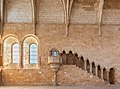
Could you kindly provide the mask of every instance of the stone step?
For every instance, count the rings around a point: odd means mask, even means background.
[[[88,73],[80,68],[79,68],[74,65],[63,65],[58,73],[58,80],[60,84],[69,84],[67,83],[72,84],[104,84],[105,82],[104,81],[100,79],[95,76],[91,76],[90,73]]]

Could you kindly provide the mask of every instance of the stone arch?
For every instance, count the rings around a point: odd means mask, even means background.
[[[6,21],[9,22],[13,22],[22,23],[23,22],[28,23],[32,23],[32,19],[33,15],[32,10],[33,12],[32,6],[30,0],[5,0],[6,14],[5,12],[6,16]]]
[[[92,73],[95,77],[95,64],[96,63],[92,62]]]
[[[84,69],[84,57],[82,55],[80,58],[80,68]]]
[[[86,67],[87,65],[86,69],[87,67],[87,72],[90,73],[90,63],[88,59],[87,58],[86,65],[87,63]]]
[[[69,53],[70,54],[74,53],[70,50]]]
[[[111,68],[109,74],[109,80],[110,84],[115,84],[115,69],[113,68]]]
[[[79,58],[77,53],[72,53],[74,52],[70,50],[67,54],[65,50],[63,50],[61,54],[63,60],[63,64],[68,65],[77,65],[75,66],[80,67],[80,58]]]
[[[56,55],[57,57],[60,53],[58,49],[54,48],[52,48],[49,52],[50,57],[51,56],[55,56],[54,53],[54,52],[58,54]]]
[[[4,40],[9,37],[15,37],[18,41],[19,43],[20,41],[20,39],[18,38],[19,37],[13,34],[9,34],[5,36],[1,39],[1,44],[3,44]]]
[[[38,44],[39,42],[40,44],[40,41],[38,37],[36,35],[32,34],[27,34],[29,35],[24,36],[22,40],[23,43],[25,39],[29,37],[32,37],[36,39]]]
[[[62,61],[65,66],[67,63],[67,58],[66,51],[64,49],[62,52]]]
[[[73,56],[73,63],[72,64],[77,66],[78,68],[80,64],[79,58],[77,53],[74,53]]]
[[[101,78],[101,68],[99,64],[98,67],[98,77]]]
[[[61,52],[64,54],[66,54],[66,51],[64,50]]]
[[[68,57],[67,61],[69,66],[70,65],[73,64],[73,53],[70,49],[67,59]]]
[[[106,68],[104,68],[103,71],[103,78],[106,82],[107,80],[107,75]]]

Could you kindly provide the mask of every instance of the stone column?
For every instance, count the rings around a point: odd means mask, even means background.
[[[22,68],[23,68],[23,43],[21,41],[20,46],[20,58],[19,67]]]
[[[57,71],[54,71],[54,84],[52,85],[57,86],[58,86],[57,79]]]
[[[92,62],[90,62],[90,73],[92,76]]]
[[[95,74],[97,78],[98,76],[98,65],[95,65]]]
[[[74,55],[73,53],[72,60],[73,60],[72,65],[74,65],[79,66],[74,62],[79,60],[76,60],[76,58],[75,53]]]
[[[3,66],[2,54],[2,44],[0,42],[0,66]]]
[[[101,79],[104,80],[103,75],[103,67],[101,67]]]
[[[69,62],[68,58],[69,54],[66,54],[66,65],[68,65],[68,60]]]
[[[84,70],[87,71],[87,60],[84,60]]]
[[[78,59],[78,65],[80,69],[81,63],[80,65],[81,61],[80,63],[81,58],[79,56]]]
[[[106,69],[107,77],[106,75],[107,79],[107,83],[109,84],[110,83],[109,80],[109,71],[110,73],[109,69]]]
[[[5,10],[4,5],[4,1],[6,0],[1,0],[0,7],[0,12],[1,10],[0,16],[1,20],[0,25],[0,35],[4,34],[3,33],[3,27],[4,15],[3,17],[4,13],[4,8]]]

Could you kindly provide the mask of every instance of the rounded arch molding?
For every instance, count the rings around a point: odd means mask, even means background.
[[[9,34],[3,37],[2,38],[0,42],[2,43],[0,44],[3,44],[5,39],[10,38],[8,37],[12,37],[16,38],[19,43],[20,43],[21,40],[20,39],[17,35],[11,34]]]
[[[26,38],[31,37],[35,38],[37,41],[39,45],[40,40],[39,39],[36,35],[32,34],[27,34],[29,35],[24,36],[22,40],[22,44]]]
[[[37,36],[33,34],[29,34],[23,37],[22,41],[17,35],[13,34],[9,34],[4,36],[3,36],[0,42],[2,45],[4,41],[4,40],[10,37],[12,37],[16,38],[19,43],[22,42],[24,42],[25,39],[29,37],[32,37],[36,39],[38,43],[40,42],[39,38]]]

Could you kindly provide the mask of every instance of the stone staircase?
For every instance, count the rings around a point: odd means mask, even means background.
[[[87,84],[103,84],[107,83],[97,77],[92,75],[89,73],[86,72],[88,71],[85,71],[78,67],[75,66],[77,65],[63,65],[58,73],[58,83],[61,85],[72,85]]]
[[[75,75],[79,76],[75,79],[80,79],[75,81],[78,81],[76,82],[75,83],[79,82],[78,83],[82,82],[80,83],[106,83],[115,84],[115,72],[114,68],[109,68],[94,62],[95,61],[92,61],[88,58],[82,57],[84,56],[79,57],[77,53],[73,53],[72,51],[69,51],[69,53],[66,53],[64,50],[63,53],[61,53],[63,61],[63,65],[64,65],[63,69],[69,73],[66,74],[70,74],[67,76],[71,75],[69,76],[73,76],[69,78],[73,78],[72,77],[74,78],[74,74]],[[68,70],[65,70],[66,69]]]

